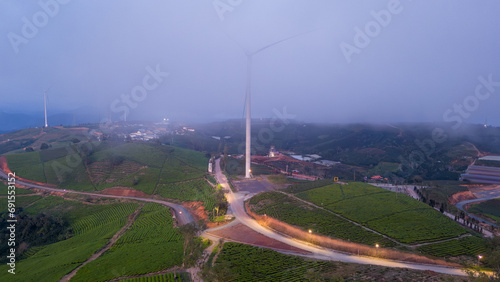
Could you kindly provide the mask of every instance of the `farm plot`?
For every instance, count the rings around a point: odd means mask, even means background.
[[[175,147],[168,147],[166,148],[171,148],[171,155],[174,157],[184,161],[194,168],[201,171],[206,171],[208,167],[208,163],[209,159],[203,153],[196,151],[181,148]]]
[[[205,179],[196,179],[194,180],[177,183],[171,183],[159,185],[157,189],[157,194],[165,198],[172,199],[177,199],[183,201],[200,201],[204,202],[205,209],[210,212],[214,207],[216,203],[215,194],[215,189],[207,183]]]
[[[16,272],[15,279],[18,281],[42,281],[58,281],[66,274],[70,272],[86,260],[94,253],[103,247],[109,240],[126,222],[128,217],[138,205],[132,204],[128,204],[121,208],[117,204],[111,205],[91,206],[72,201],[66,201],[59,198],[52,197],[48,197],[36,202],[24,211],[35,213],[46,210],[52,214],[59,214],[64,210],[63,216],[71,219],[70,226],[79,220],[77,218],[86,216],[91,218],[94,212],[103,212],[107,214],[106,220],[95,221],[92,228],[86,228],[86,231],[65,240],[36,248],[27,252],[16,264]],[[12,281],[12,275],[7,272],[8,265],[2,265],[0,268],[0,281]],[[109,213],[104,211],[109,209]]]
[[[115,161],[125,160],[129,160],[134,161],[143,165],[160,168],[168,154],[165,151],[155,147],[154,145],[150,145],[137,143],[126,143],[113,147],[104,149],[97,152],[92,155],[92,161],[100,161],[109,160],[114,158]]]
[[[415,209],[432,210],[431,207],[408,196],[388,191],[383,191],[381,192],[352,198],[336,202],[325,207],[350,219],[360,223],[365,223],[372,220],[389,216],[393,214]],[[324,201],[328,200],[328,195],[325,194]]]
[[[438,274],[433,272],[413,270],[402,268],[394,268],[390,269],[380,266],[334,262],[316,261],[293,256],[284,255],[275,251],[236,243],[225,243],[215,263],[214,267],[209,269],[212,274],[204,281],[454,281],[461,280],[456,276]]]
[[[297,226],[305,230],[313,229],[315,233],[363,244],[372,245],[378,243],[386,247],[395,246],[395,243],[377,234],[367,230],[335,215],[327,211],[312,207],[288,196],[277,192],[266,192],[257,195],[250,199],[250,204],[253,206],[256,213],[261,215],[266,214],[281,221]]]
[[[113,186],[118,186],[129,187],[141,191],[145,192],[147,194],[152,194],[158,182],[158,178],[160,174],[160,168],[149,167],[140,170],[137,172],[129,175],[112,184],[101,185],[100,188],[103,189]]]
[[[411,244],[436,241],[457,237],[467,232],[466,230],[447,217],[443,216],[440,212],[433,209],[421,209],[417,210],[411,210],[402,212],[375,220],[366,222],[367,226],[401,242]]]
[[[75,236],[86,233],[90,230],[97,228],[104,222],[109,222],[115,219],[120,219],[124,220],[133,212],[137,205],[129,203],[125,203],[121,204],[113,205],[99,212],[96,212],[91,215],[81,218],[73,224],[71,225]]]
[[[291,185],[284,189],[285,192],[295,194],[303,192],[317,188],[322,187],[333,184],[333,181],[330,179],[324,179],[320,180],[312,181],[310,182],[298,183]]]
[[[160,183],[167,183],[183,181],[202,177],[205,175],[205,171],[200,170],[186,163],[175,157],[169,157],[165,163],[162,171],[160,179]]]
[[[421,246],[416,249],[424,253],[429,254],[440,257],[454,257],[462,255],[472,256],[476,256],[479,254],[484,254],[487,248],[487,245],[484,239],[477,237],[473,236],[469,236],[456,240],[452,240],[444,242]]]
[[[15,202],[16,208],[22,207],[23,208],[36,201],[40,200],[43,197],[36,195],[32,195],[34,196],[29,196],[17,197],[16,195]],[[8,210],[8,200],[6,197],[2,197],[1,199],[0,197],[0,213],[7,212]],[[17,189],[16,191],[21,191],[21,189]],[[6,195],[6,192],[2,194]]]
[[[41,161],[46,162],[56,159],[62,158],[75,153],[77,150],[76,151],[76,146],[72,146],[67,144],[64,144],[67,146],[62,147],[47,149],[48,150],[39,151]]]
[[[34,152],[24,153],[19,153],[6,155],[8,165],[11,171],[16,173],[16,176],[31,180],[42,182],[46,182],[43,169],[43,165],[38,151]]]
[[[328,186],[314,189],[298,194],[298,197],[305,198],[319,206],[323,203],[332,203],[325,206],[325,208],[366,226],[401,242],[411,244],[423,242],[429,242],[456,237],[466,233],[467,231],[451,220],[429,206],[410,197],[405,195],[399,194],[366,184],[360,183],[352,183],[342,187],[345,198],[338,201],[340,192],[333,192]]]
[[[472,206],[468,211],[472,213],[483,214],[492,218],[497,221],[500,221],[500,199],[492,199],[481,203],[472,205]]]
[[[281,254],[275,251],[236,243],[225,243],[215,263],[214,272],[217,272],[225,268],[231,271],[227,277],[223,277],[229,281],[304,281],[304,277],[308,271],[315,272],[329,267],[328,262],[306,260],[298,257]]]
[[[75,276],[72,281],[101,281],[108,280],[124,276],[130,276],[150,273],[173,267],[182,263],[183,253],[183,239],[179,231],[173,228],[173,221],[169,210],[165,207],[159,204],[153,203],[149,203],[142,208],[141,213],[129,230],[117,241],[113,247],[96,260],[89,263],[80,269]]]
[[[188,282],[192,281],[190,277],[190,274],[185,272],[181,272],[183,273],[169,273],[152,276],[142,277],[121,280],[119,281],[126,282],[173,282],[184,281]]]
[[[45,172],[47,179],[47,183],[55,185],[61,188],[65,188],[82,191],[91,191],[95,190],[90,180],[83,162],[78,153],[75,153],[62,158],[52,160],[48,162],[44,163]]]
[[[360,183],[350,183],[345,185],[335,184],[337,183],[325,186],[307,190],[300,193],[297,193],[297,197],[301,198],[307,201],[314,202],[319,202],[326,206],[327,205],[338,202],[343,200],[367,195],[379,193],[384,193],[389,192],[376,187]]]

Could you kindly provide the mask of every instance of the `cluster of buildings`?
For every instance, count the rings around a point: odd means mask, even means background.
[[[141,129],[136,132],[131,133],[127,136],[129,136],[131,140],[138,141],[150,141],[158,138],[158,134],[160,134],[160,131],[156,131]]]
[[[188,133],[195,132],[195,129],[184,126],[181,128],[173,130],[173,133],[176,135],[184,135]]]

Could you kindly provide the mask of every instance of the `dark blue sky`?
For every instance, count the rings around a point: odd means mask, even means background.
[[[305,32],[310,32],[272,47],[254,56],[252,86],[252,110],[254,117],[273,117],[275,108],[282,113],[284,107],[299,120],[330,122],[387,122],[410,121],[463,122],[500,124],[500,26],[498,18],[500,2],[492,0],[478,1],[393,1],[344,1],[254,0],[150,1],[54,0],[28,1],[5,0],[0,2],[0,112],[41,113],[43,105],[43,90],[49,87],[49,113],[68,112],[81,108],[93,108],[104,117],[110,113],[118,120],[126,111],[129,119],[159,119],[164,117],[188,121],[210,121],[242,117],[245,94],[246,60],[243,48],[251,52],[271,43]]]

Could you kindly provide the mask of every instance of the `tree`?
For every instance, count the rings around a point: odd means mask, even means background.
[[[484,257],[484,262],[487,266],[491,267],[494,272],[496,277],[495,278],[499,279],[500,277],[500,237],[496,236],[490,241],[490,245],[488,249],[489,250]]]
[[[179,230],[184,238],[184,246],[183,261],[184,267],[190,267],[195,265],[198,258],[200,258],[203,252],[203,247],[201,239],[199,237],[195,237],[200,230],[199,226],[194,223],[191,223],[180,226]]]
[[[40,147],[40,150],[47,150],[49,147],[49,145],[45,143],[42,143]]]
[[[111,159],[111,161],[113,165],[114,166],[118,166],[123,163],[123,161],[126,159],[122,156],[113,156]]]
[[[133,184],[132,182],[133,186],[136,186],[139,182],[140,181],[138,176],[136,174],[133,178]]]

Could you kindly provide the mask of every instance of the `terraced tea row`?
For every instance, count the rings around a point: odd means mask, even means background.
[[[184,273],[170,273],[152,276],[142,277],[121,280],[119,281],[126,282],[176,282],[180,281],[180,282],[184,281],[189,282],[191,281],[190,275],[188,273],[182,272]]]
[[[484,239],[473,236],[469,236],[456,240],[452,240],[444,242],[427,245],[422,246],[417,249],[423,253],[429,254],[440,257],[453,257],[462,255],[473,256],[475,257],[480,254],[484,254],[487,249],[487,245]]]
[[[200,201],[204,202],[206,210],[211,211],[215,207],[216,201],[214,194],[215,190],[211,185],[209,185],[205,179],[197,179],[195,180],[177,183],[171,183],[160,185],[157,189],[157,193],[163,197],[169,199],[177,199],[183,201]]]
[[[173,229],[173,221],[169,209],[159,204],[153,203],[148,203],[142,208],[141,213],[137,218],[135,222],[113,246],[99,258],[89,263],[80,269],[71,281],[103,281],[125,276],[131,276],[151,273],[170,268],[177,265],[181,265],[183,256],[183,238],[177,229]]]
[[[114,220],[121,219],[121,221],[126,220],[129,215],[134,211],[137,205],[129,203],[124,203],[122,204],[114,205],[106,210],[87,216],[81,219],[72,225],[74,235],[80,235],[100,226],[101,225]]]
[[[411,244],[436,241],[457,237],[468,232],[464,228],[427,205],[408,196],[392,192],[363,183],[350,183],[343,186],[336,184],[309,190],[297,194],[298,197],[311,202],[319,206],[323,206],[327,209],[368,227],[397,240],[403,243]]]
[[[227,273],[227,277],[221,278],[225,281],[303,281],[308,272],[315,272],[329,268],[329,263],[320,261],[314,261],[308,260],[298,257],[284,255],[274,251],[236,243],[225,243],[215,263],[214,271],[220,271],[220,269],[230,269],[230,273]]]
[[[65,200],[54,197],[48,197],[37,201],[31,206],[25,209],[25,211],[33,214],[37,214],[43,212],[61,216],[61,211],[64,211],[63,217],[67,219],[71,226],[80,221],[80,218],[88,218],[87,224],[80,224],[78,235],[72,237],[61,241],[29,250],[16,265],[16,273],[15,278],[19,281],[38,281],[42,278],[46,281],[58,281],[66,274],[70,272],[86,260],[93,254],[103,247],[116,232],[126,224],[128,216],[137,208],[138,204],[89,205],[85,205],[78,202]],[[12,275],[6,271],[7,264],[0,266],[0,281],[12,281]],[[96,220],[101,220],[101,222],[96,222]]]

